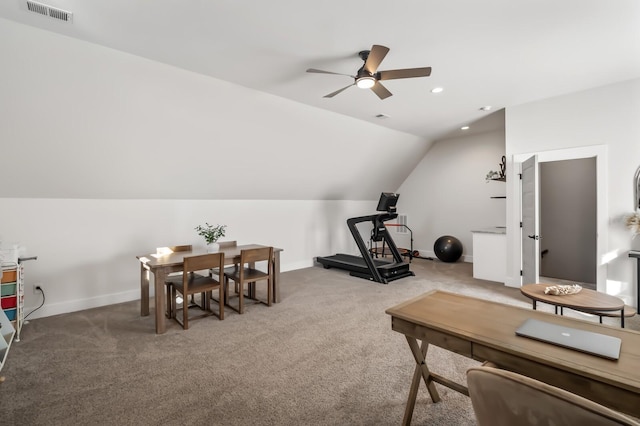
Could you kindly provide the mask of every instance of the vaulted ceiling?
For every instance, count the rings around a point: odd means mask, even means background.
[[[246,0],[179,1],[169,0],[41,0],[43,4],[73,13],[70,23],[28,11],[25,0],[0,1],[0,17],[143,57],[319,108],[324,109],[431,140],[456,134],[462,126],[473,123],[496,110],[536,100],[640,77],[640,2],[636,0],[459,0],[429,0],[348,2],[341,0],[310,2],[295,0],[250,1]],[[349,75],[355,74],[362,64],[357,52],[370,48],[375,43],[391,48],[379,70],[431,66],[431,77],[387,81],[383,84],[394,95],[382,101],[373,92],[352,87],[332,98],[322,97],[354,82],[349,76],[305,73],[306,68],[314,68]],[[444,90],[436,95],[430,91],[437,86]],[[489,112],[479,110],[484,106],[492,106]]]

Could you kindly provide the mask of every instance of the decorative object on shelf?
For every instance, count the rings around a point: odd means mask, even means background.
[[[499,165],[500,169],[500,171],[496,171],[490,170],[487,174],[485,178],[486,182],[488,182],[492,180],[502,181],[506,181],[506,156],[502,156],[501,161]]]
[[[488,172],[485,178],[486,180],[486,182],[489,182],[491,180],[497,180],[499,177],[499,172],[491,170],[491,171]]]
[[[636,212],[629,214],[624,217],[626,227],[631,231],[633,238],[640,235],[640,214],[637,210]]]
[[[198,233],[198,235],[203,236],[207,245],[207,252],[213,252],[218,251],[219,247],[217,243],[219,238],[225,236],[226,229],[227,225],[215,225],[215,226],[205,223],[205,226],[199,225],[194,228]]]
[[[556,295],[566,295],[575,294],[581,291],[582,287],[577,284],[572,285],[555,285],[546,287],[544,291],[545,294]]]

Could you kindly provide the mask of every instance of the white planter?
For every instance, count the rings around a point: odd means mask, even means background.
[[[210,253],[214,253],[219,251],[220,245],[217,243],[212,243],[207,245],[207,252]]]

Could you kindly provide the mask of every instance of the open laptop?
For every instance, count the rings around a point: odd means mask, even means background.
[[[527,319],[516,331],[516,335],[526,337],[594,355],[613,360],[619,359],[621,343],[621,339],[607,335],[568,327],[533,319]]]

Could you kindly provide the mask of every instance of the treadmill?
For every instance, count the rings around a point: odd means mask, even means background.
[[[345,254],[339,254],[323,257],[317,257],[317,261],[326,269],[337,268],[350,271],[350,275],[385,284],[391,281],[406,277],[415,275],[409,268],[409,264],[404,261],[386,227],[384,222],[397,218],[396,205],[400,194],[382,192],[376,211],[385,212],[377,214],[352,218],[347,220],[348,227],[359,249],[361,256]],[[371,254],[356,227],[358,223],[371,221],[373,225],[371,240],[378,242],[383,241],[388,247],[393,257],[392,261],[384,259],[374,259]]]

